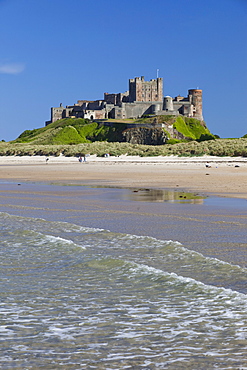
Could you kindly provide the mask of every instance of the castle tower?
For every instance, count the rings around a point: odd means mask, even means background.
[[[162,102],[163,100],[163,79],[161,78],[153,79],[149,81],[145,81],[143,75],[140,79],[140,77],[136,77],[135,79],[130,79],[129,82],[129,102],[152,102],[157,101]]]
[[[193,113],[193,117],[200,120],[203,120],[202,109],[202,90],[200,89],[191,89],[188,91],[189,99],[194,106]]]
[[[157,100],[159,101],[163,101],[163,78],[157,78],[157,89],[158,95]]]

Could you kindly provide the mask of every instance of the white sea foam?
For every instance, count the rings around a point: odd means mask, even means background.
[[[134,245],[135,249],[141,248],[145,248],[147,246],[147,242],[149,242],[148,247],[153,249],[156,248],[163,248],[172,246],[174,249],[172,252],[175,259],[174,251],[179,253],[179,260],[185,256],[192,257],[197,257],[204,262],[208,262],[212,265],[219,266],[219,265],[224,266],[228,266],[232,268],[235,268],[243,272],[247,272],[247,268],[234,264],[212,257],[205,256],[199,252],[189,249],[183,246],[179,241],[169,240],[161,240],[154,237],[128,234],[119,234],[116,239],[113,240],[113,242],[129,240],[131,241],[135,240],[139,242],[144,242],[142,243],[138,243],[138,245]]]
[[[102,343],[104,342],[99,342],[101,343],[90,343],[89,342],[88,347],[93,349],[96,348],[101,348],[101,347],[109,345],[108,344],[108,342]]]
[[[106,232],[107,230],[99,228],[95,228],[82,226],[76,224],[72,224],[67,222],[59,221],[51,221],[50,223],[51,227],[60,228],[64,232],[71,233],[69,232],[88,233],[95,233],[102,232],[102,231]]]
[[[49,244],[60,245],[78,247],[84,249],[85,249],[85,247],[74,243],[72,240],[63,238],[59,236],[50,235],[46,234],[41,234],[43,233],[32,231],[28,231],[30,232],[26,232],[24,236],[27,241],[27,239],[28,235],[30,240],[34,245],[40,245],[38,246]],[[19,243],[15,243],[16,246]]]
[[[119,332],[113,337],[117,339],[120,338],[137,338],[142,336],[143,335],[142,333],[138,333],[134,331],[126,330],[124,331]]]
[[[0,334],[4,336],[6,335],[10,335],[14,332],[8,328],[7,325],[1,325],[0,328]]]
[[[205,256],[199,252],[189,249],[183,246],[179,241],[169,240],[160,240],[156,238],[147,236],[139,236],[135,235],[125,234],[125,237],[129,239],[138,239],[145,242],[147,240],[152,242],[152,245],[148,247],[157,248],[162,248],[170,246],[174,247],[174,251],[178,251],[179,253],[179,257],[183,259],[183,255],[186,255],[190,257],[198,257],[204,261],[204,262],[207,261],[211,264],[219,266],[219,265],[232,267],[240,270],[244,272],[247,272],[247,268],[218,259],[214,257],[211,257]],[[141,245],[138,247],[143,248],[144,245]],[[180,253],[183,252],[183,254]]]
[[[46,220],[42,218],[30,217],[26,217],[17,215],[13,215],[6,212],[0,212],[0,218],[7,219],[12,219],[16,221],[27,221],[32,222],[36,221],[47,222]]]
[[[24,345],[14,345],[12,348],[17,351],[19,351],[26,352],[28,349],[28,347]]]
[[[183,244],[178,245],[177,243],[177,249],[179,252],[183,252],[188,255],[192,257],[198,257],[206,262],[207,260],[212,265],[220,266],[219,265],[225,266],[229,266],[229,267],[238,269],[244,272],[247,272],[247,268],[239,266],[240,265],[230,263],[225,261],[219,260],[218,258],[205,256],[199,252],[191,250],[183,246],[181,245]]]
[[[71,334],[70,333],[71,331],[75,331],[76,327],[72,326],[71,327],[67,327],[59,326],[59,327],[55,325],[51,325],[48,332],[44,334],[47,337],[52,336],[56,336],[63,340],[70,340],[74,339],[74,336]]]
[[[110,233],[110,237],[108,238],[106,242],[100,241],[99,248],[107,248],[110,244],[114,249],[120,248],[126,250],[126,242],[131,242],[129,247],[136,249],[146,249],[147,251],[151,249],[160,249],[164,248],[164,258],[167,259],[168,255],[168,247],[169,249],[169,258],[174,261],[185,261],[189,268],[191,268],[191,264],[195,263],[200,264],[204,270],[208,265],[208,269],[213,267],[222,269],[222,274],[230,273],[231,272],[224,269],[229,267],[233,271],[237,273],[247,273],[247,268],[234,264],[212,257],[205,256],[199,252],[189,249],[183,246],[179,241],[169,240],[160,240],[156,238],[147,236],[142,236],[127,234],[118,234]],[[192,260],[193,257],[194,263]],[[186,262],[188,259],[188,263]]]
[[[219,287],[208,285],[189,277],[184,277],[172,272],[172,273],[167,272],[147,265],[134,263],[135,262],[126,262],[126,266],[128,265],[130,273],[129,278],[133,277],[137,277],[141,275],[146,275],[152,280],[156,280],[163,277],[169,278],[170,281],[165,282],[169,284],[179,283],[184,284],[189,288],[199,288],[206,292],[212,292],[219,297],[223,295],[227,298],[231,298],[239,299],[243,304],[244,302],[247,309],[246,294],[237,292],[231,289],[227,289],[223,287]]]
[[[70,245],[75,247],[79,247],[83,249],[85,249],[85,247],[80,245],[75,244],[72,240],[65,239],[60,237],[50,235],[46,235],[44,239],[46,239],[44,240],[46,243],[46,240],[49,242],[57,244],[57,243],[59,244],[60,243],[64,245]]]
[[[156,238],[147,236],[139,236],[126,234],[122,237],[130,240],[134,240],[143,241],[143,244],[135,245],[135,249],[142,248],[146,247],[146,242],[152,242],[147,246],[150,248],[165,248],[166,253],[166,247],[174,247],[170,254],[175,261],[176,258],[180,260],[186,257],[191,258],[197,258],[197,264],[200,260],[205,266],[205,262],[210,264],[210,266],[214,265],[216,267],[229,267],[232,269],[246,273],[247,272],[247,268],[218,259],[219,258],[205,256],[199,252],[189,249],[183,246],[179,241],[167,240],[160,240]],[[120,240],[122,239],[120,235]]]
[[[47,221],[46,219],[42,218],[29,217],[25,217],[17,215],[12,215],[8,213],[4,212],[0,212],[0,219],[8,220],[12,220],[16,222],[20,222],[22,225],[25,221],[27,223],[25,227],[32,227],[33,230],[40,227],[46,227],[49,223],[49,228],[54,231],[54,230],[61,231],[67,233],[75,232],[82,233],[96,233],[104,231],[105,232],[109,232],[109,230],[107,230],[100,228],[87,227],[63,221]],[[8,222],[5,224],[8,225]]]
[[[132,234],[118,234],[118,239],[121,240],[135,240],[144,242],[144,244],[141,244],[139,247],[143,248],[143,247],[147,241],[151,244],[148,245],[153,248],[162,247],[170,245],[178,246],[182,246],[182,245],[179,241],[167,240],[160,240],[154,237],[149,236],[145,236]],[[138,246],[135,245],[135,248],[138,248]]]

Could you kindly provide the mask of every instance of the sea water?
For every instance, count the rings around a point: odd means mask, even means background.
[[[43,218],[20,216],[1,211],[0,220],[1,287],[0,292],[0,359],[1,369],[201,369],[247,369],[247,267],[206,256],[187,248],[176,240],[160,240],[154,237],[112,232],[106,229],[86,227],[81,223],[55,221]]]

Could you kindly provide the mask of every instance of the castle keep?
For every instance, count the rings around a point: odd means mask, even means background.
[[[104,99],[92,101],[84,100],[78,100],[76,105],[63,107],[61,103],[59,107],[51,107],[51,120],[46,122],[46,125],[62,118],[87,118],[91,120],[104,119],[111,118],[115,119],[136,118],[149,114],[154,115],[182,115],[195,118],[202,121],[203,120],[202,109],[202,90],[198,89],[189,89],[187,97],[183,97],[179,95],[174,98],[167,96],[163,96],[163,78],[152,79],[149,81],[145,81],[143,76],[129,80],[129,90],[124,93],[104,93]]]

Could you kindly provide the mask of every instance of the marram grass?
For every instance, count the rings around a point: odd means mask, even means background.
[[[102,156],[107,153],[113,156],[125,155],[134,156],[167,156],[171,155],[184,156],[201,156],[205,155],[216,156],[228,156],[232,157],[237,156],[247,157],[247,138],[240,138],[238,139],[221,139],[198,142],[194,141],[172,144],[167,144],[156,146],[143,145],[126,143],[112,142],[98,142],[69,145],[61,144],[63,145],[46,145],[30,143],[26,143],[0,142],[0,156],[32,156],[36,155],[47,156],[59,156],[60,154],[66,156],[78,156],[88,154]]]

